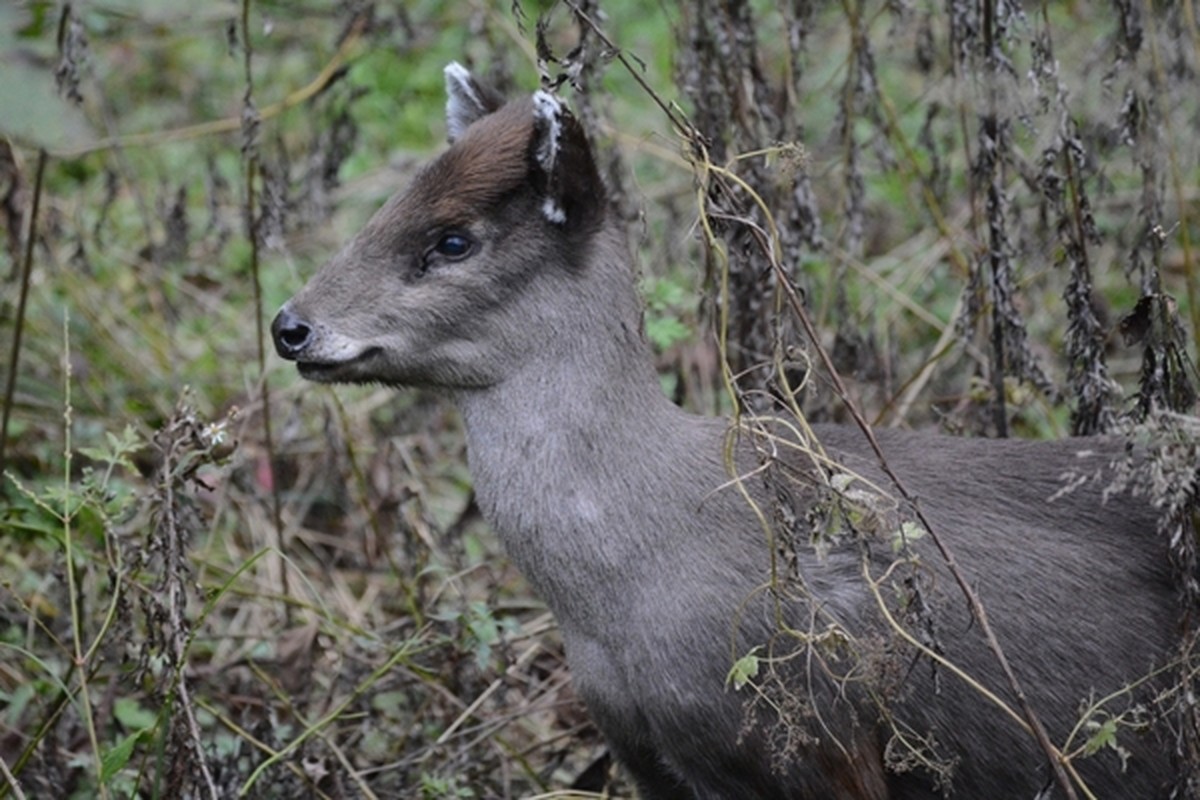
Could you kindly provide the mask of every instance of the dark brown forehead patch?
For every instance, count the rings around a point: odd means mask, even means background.
[[[526,100],[509,104],[473,124],[451,147],[416,178],[404,204],[410,211],[444,221],[468,220],[476,217],[528,179],[531,166],[530,155],[533,121],[531,104]]]

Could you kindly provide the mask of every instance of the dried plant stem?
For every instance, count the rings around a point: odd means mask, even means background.
[[[871,428],[850,396],[780,260],[779,241],[769,209],[755,189],[731,171],[712,164],[705,156],[695,161],[696,168],[705,170],[700,182],[703,188],[712,175],[734,182],[747,192],[764,214],[770,232],[751,226],[784,294],[785,299],[816,351],[839,396],[868,441],[884,472],[927,531],[959,587],[1020,708],[1022,715],[1050,765],[1056,781],[1068,800],[1076,800],[1076,794],[1063,763],[1062,755],[1054,746],[1029,701],[990,624],[984,607],[952,553],[899,477],[891,468]],[[693,126],[678,117],[641,78],[631,64],[621,58],[621,62],[682,133],[688,135],[696,155],[706,154],[705,149]],[[596,32],[604,43],[621,53],[601,32],[594,22],[569,3],[580,19]],[[984,2],[989,23],[994,9],[990,2]],[[726,325],[718,325],[723,351]],[[727,298],[723,289],[720,307],[725,310]],[[702,187],[697,194],[703,203],[704,192]],[[717,244],[710,231],[708,242]]]
[[[617,59],[639,86],[663,112],[673,126],[682,132],[694,132],[694,128],[673,104],[669,104],[649,85],[640,69],[635,68],[624,51],[613,43],[598,24],[572,0],[565,0],[565,3],[580,22],[586,25],[615,55]]]
[[[102,773],[101,750],[89,693],[89,679],[84,644],[84,618],[80,607],[81,589],[76,572],[75,545],[73,523],[73,513],[70,500],[72,496],[72,418],[71,379],[72,375],[69,342],[69,314],[64,310],[63,321],[63,337],[64,341],[63,364],[64,399],[63,421],[64,426],[63,502],[60,518],[62,529],[72,633],[72,657],[73,667],[79,676],[79,699],[85,726],[90,742],[100,797],[104,800],[108,797],[108,789],[99,779]]]
[[[268,756],[276,756],[278,752],[253,734],[254,733],[240,725],[227,714],[225,709],[215,705],[201,698],[197,698],[197,705],[212,715],[215,720],[243,741],[248,743],[253,747]],[[318,800],[332,800],[331,796],[308,780],[308,788]],[[300,778],[308,779],[302,767],[293,761],[285,761],[285,765],[293,774]],[[367,800],[375,800],[370,795]]]
[[[16,778],[10,770],[4,759],[0,758],[0,774],[2,774],[7,784],[12,791],[17,800],[27,800]]]
[[[895,618],[884,599],[880,589],[886,574],[877,580],[871,577],[866,561],[863,561],[863,577],[865,585],[869,586],[878,608],[889,624],[908,644],[949,671],[993,704],[1015,723],[1028,733],[1035,735],[1028,719],[1018,714],[1001,698],[981,684],[951,661],[930,648],[915,637]],[[1092,791],[1086,786],[1069,758],[1051,744],[1051,750],[1057,764],[1067,771],[1081,789],[1088,800],[1098,800]],[[1114,693],[1088,708],[1089,712],[1119,693]]]
[[[1057,781],[1069,800],[1075,800],[1076,795],[1064,768],[1061,754],[1054,745],[1027,698],[1022,687],[990,625],[984,606],[960,567],[953,554],[924,513],[916,498],[908,490],[899,477],[891,468],[871,428],[851,398],[801,301],[778,260],[772,257],[771,262],[779,277],[779,284],[784,290],[788,304],[807,334],[839,396],[869,443],[878,460],[881,468],[902,498],[912,509],[918,521],[928,533],[966,599],[972,615],[1002,671],[1029,727],[1051,766]]]
[[[987,187],[987,202],[990,237],[989,260],[991,265],[992,311],[991,343],[992,353],[990,376],[993,395],[993,420],[997,438],[1008,438],[1008,431],[1005,389],[1006,356],[1004,332],[1007,324],[1002,297],[1005,265],[999,251],[1003,228],[1002,207],[1003,190],[1000,184],[1000,175],[993,162],[993,171]],[[996,131],[995,116],[988,116],[983,125],[990,134]]]
[[[43,182],[43,178],[48,156],[46,150],[39,150],[34,183],[32,201],[23,254],[21,279],[16,313],[13,323],[13,335],[3,402],[2,419],[0,419],[0,477],[4,474],[6,463],[6,455],[9,423],[15,390],[25,313],[32,268],[33,254],[36,239],[37,219],[39,213]],[[0,482],[0,495],[3,494],[6,483]]]
[[[1166,153],[1170,167],[1171,183],[1178,210],[1179,241],[1183,258],[1183,272],[1189,303],[1191,326],[1194,346],[1200,353],[1200,278],[1197,274],[1200,269],[1191,241],[1189,216],[1192,207],[1184,181],[1184,168],[1179,162],[1179,156],[1172,124],[1172,111],[1167,107],[1160,116],[1166,132]],[[1152,33],[1148,38],[1156,82],[1161,88],[1169,85],[1160,49],[1154,7],[1150,0],[1142,0],[1146,22]],[[1200,46],[1196,31],[1196,23],[1190,1],[1182,3],[1190,30],[1193,36],[1193,43]]]
[[[411,657],[414,646],[424,634],[423,629],[408,639],[382,664],[378,667],[351,692],[346,698],[317,721],[309,725],[294,739],[290,743],[257,766],[239,790],[239,796],[245,796],[266,770],[276,763],[282,761],[290,753],[298,748],[307,740],[338,720],[365,693],[397,665]]]
[[[55,149],[49,153],[57,158],[73,158],[116,148],[148,147],[235,132],[241,128],[241,119],[234,117],[228,117],[172,129],[111,136],[78,147]],[[360,20],[352,28],[330,60],[307,85],[289,94],[281,100],[265,106],[259,111],[260,119],[270,119],[318,95],[342,75],[351,52],[360,40],[364,23]]]
[[[778,246],[771,215],[767,212],[766,217],[772,229],[768,232],[756,226],[750,226],[776,275],[789,307],[807,335],[838,395],[869,443],[884,473],[896,488],[901,497],[912,509],[918,521],[929,534],[968,603],[973,618],[979,626],[1016,699],[1030,731],[1045,754],[1066,797],[1075,800],[1076,795],[1063,764],[1062,754],[1055,748],[1028,699],[1002,648],[991,627],[983,604],[971,586],[953,554],[900,478],[891,468],[871,428],[853,401],[819,335],[779,259]],[[736,183],[749,194],[766,214],[765,204],[757,193],[736,174],[710,163],[703,165],[708,172]]]
[[[186,600],[183,583],[179,577],[187,570],[181,562],[186,549],[182,534],[177,524],[177,501],[175,497],[176,471],[174,444],[167,454],[167,463],[163,471],[163,488],[164,519],[166,538],[164,573],[167,577],[167,604],[169,635],[173,651],[171,655],[176,672],[175,687],[186,722],[194,754],[193,763],[198,766],[212,800],[219,800],[220,796],[204,755],[203,740],[194,712],[194,704],[189,692],[185,675],[188,643],[188,625],[184,611]]]
[[[993,393],[993,418],[997,437],[1007,438],[1007,417],[1004,378],[1006,370],[1005,344],[1006,310],[1003,300],[1004,273],[1007,267],[1002,249],[1005,238],[1004,191],[999,153],[1001,132],[998,117],[997,81],[998,75],[995,53],[995,0],[985,0],[982,4],[983,20],[981,25],[986,68],[987,110],[980,121],[981,158],[987,166],[986,202],[988,227],[988,257],[992,281],[992,324],[991,335],[992,357],[990,376]]]
[[[255,217],[256,180],[259,172],[257,148],[247,132],[243,147],[245,163],[245,198],[244,217],[250,249],[249,253],[256,327],[256,341],[263,436],[270,479],[271,510],[276,546],[278,553],[284,616],[287,624],[291,624],[292,610],[286,599],[291,596],[285,550],[280,491],[275,476],[276,455],[273,438],[269,384],[267,377],[264,314],[260,270],[258,226]],[[257,125],[262,117],[252,107],[252,49],[250,41],[249,16],[252,0],[243,0],[241,10],[241,25],[245,80],[243,126],[248,113],[254,114],[253,125]]]

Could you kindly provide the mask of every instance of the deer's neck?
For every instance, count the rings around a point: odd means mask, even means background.
[[[722,480],[719,440],[722,423],[685,414],[663,395],[647,348],[638,330],[638,310],[626,266],[621,274],[605,274],[616,270],[592,269],[557,300],[572,298],[575,317],[568,326],[559,325],[545,349],[494,386],[463,392],[457,397],[467,428],[469,460],[479,505],[521,570],[566,626],[589,615],[575,603],[621,602],[648,570],[672,558],[673,540],[692,527],[686,518]],[[562,303],[545,303],[542,307],[563,308]]]

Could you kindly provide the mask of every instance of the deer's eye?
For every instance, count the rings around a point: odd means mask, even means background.
[[[449,260],[460,260],[471,254],[473,247],[473,242],[467,237],[459,233],[447,233],[440,238],[434,247],[435,252]]]

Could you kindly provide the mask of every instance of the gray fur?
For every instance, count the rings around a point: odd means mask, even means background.
[[[789,688],[809,703],[789,720],[800,727],[789,748],[779,749],[783,729],[774,714],[745,711],[752,692],[725,686],[732,659],[770,641],[777,629],[766,583],[769,558],[765,537],[743,497],[731,487],[723,455],[728,422],[686,414],[663,397],[640,326],[640,308],[619,223],[603,219],[603,188],[577,125],[565,124],[551,166],[569,177],[560,206],[595,226],[563,225],[541,213],[547,200],[558,201],[533,162],[524,182],[493,195],[460,183],[488,173],[471,159],[494,159],[515,176],[547,127],[527,99],[451,132],[456,144],[286,304],[273,326],[278,350],[311,379],[436,386],[452,394],[466,419],[470,465],[480,506],[514,561],[560,621],[577,690],[645,799],[928,798],[940,796],[926,772],[886,773],[882,755],[890,730],[856,684],[837,685],[819,665],[834,658],[817,650],[789,662]],[[1163,662],[1171,652],[1175,610],[1164,545],[1155,537],[1155,514],[1143,501],[1120,495],[1102,503],[1103,480],[1053,499],[1067,470],[1098,469],[1120,453],[1120,442],[1105,439],[1039,443],[975,440],[883,431],[883,449],[966,569],[1022,682],[1055,742],[1063,742],[1086,699],[1116,691]],[[908,656],[900,662],[894,718],[916,734],[935,736],[941,755],[957,759],[953,798],[1032,798],[1049,783],[1043,757],[1026,734],[946,670]],[[813,599],[785,601],[784,617],[799,630],[820,629],[830,617],[861,638],[885,631],[861,576],[860,544],[847,541],[822,557],[801,546],[797,568]],[[921,539],[916,545],[933,584],[926,594],[941,651],[1011,703],[1004,683],[939,556]],[[1088,785],[1102,798],[1164,798],[1171,772],[1165,745],[1154,735],[1121,731],[1119,743],[1131,753],[1126,773],[1111,750],[1075,762]],[[817,436],[836,459],[885,485],[857,430],[820,426]],[[472,257],[416,265],[440,226],[467,232],[479,245]],[[885,542],[870,546],[876,574],[894,557]],[[771,485],[752,479],[747,487],[766,507],[774,496]],[[736,455],[743,472],[759,464],[745,440]],[[455,73],[450,93],[470,102],[470,82]],[[507,142],[524,142],[521,155],[502,150]],[[812,498],[797,493],[800,517]]]

